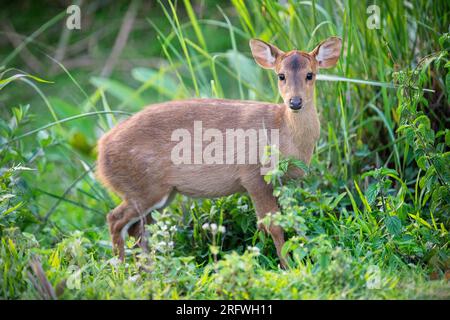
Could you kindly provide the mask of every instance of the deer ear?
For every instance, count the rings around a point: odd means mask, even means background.
[[[341,49],[342,45],[342,40],[337,37],[330,37],[324,41],[319,44],[310,54],[315,57],[315,58],[318,63],[319,68],[330,68],[335,66],[340,56]]]
[[[258,65],[264,68],[269,69],[274,69],[277,58],[283,54],[284,52],[279,49],[275,46],[258,39],[251,39],[249,44],[254,58]]]

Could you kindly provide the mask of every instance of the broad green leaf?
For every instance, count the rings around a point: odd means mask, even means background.
[[[296,167],[302,170],[307,174],[309,173],[309,166],[305,163],[302,161],[298,159],[293,158],[288,161]]]
[[[369,205],[373,205],[380,190],[380,184],[377,182],[369,185],[366,191],[365,195],[369,204]]]
[[[420,169],[424,170],[428,169],[426,167],[426,158],[427,160],[426,156],[420,156],[420,157],[416,159],[417,164]]]
[[[394,235],[394,236],[399,234],[401,232],[402,228],[402,224],[400,219],[396,216],[391,216],[387,215],[385,219],[385,224],[387,229],[390,234]]]

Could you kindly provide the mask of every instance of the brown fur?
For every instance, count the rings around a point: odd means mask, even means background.
[[[302,94],[305,104],[301,111],[294,113],[286,104],[276,104],[265,102],[216,99],[193,99],[169,102],[151,105],[115,127],[101,138],[98,143],[98,177],[103,183],[122,197],[123,202],[108,215],[109,226],[115,251],[124,259],[123,239],[119,236],[125,226],[136,221],[128,231],[130,235],[140,236],[138,219],[144,217],[150,209],[159,209],[167,205],[174,193],[178,192],[187,196],[208,198],[224,196],[237,192],[248,192],[253,201],[258,218],[263,218],[267,213],[279,211],[276,199],[273,195],[271,185],[266,184],[260,172],[260,165],[219,164],[209,165],[204,164],[176,165],[171,161],[171,151],[178,142],[171,141],[171,135],[174,130],[181,128],[187,129],[192,133],[194,121],[202,120],[203,128],[216,128],[224,133],[226,129],[280,129],[280,151],[282,155],[295,157],[309,164],[320,131],[319,122],[313,100],[314,81],[305,82],[305,74],[311,71],[316,72],[317,64],[312,54],[296,51],[292,51],[285,54],[277,48],[263,42],[258,42],[256,51],[253,41],[252,50],[257,62],[268,68],[275,61],[272,67],[277,73],[285,72],[287,80],[285,84],[280,83],[280,92],[284,100],[288,101],[293,94]],[[266,231],[272,235],[282,266],[287,265],[280,252],[284,242],[283,229],[273,224]],[[265,49],[266,44],[270,46],[274,61],[262,61],[266,52],[254,52]],[[285,58],[297,54],[297,61],[293,63]],[[301,175],[301,171],[292,171],[291,176]],[[288,68],[293,65],[299,67],[294,70]]]

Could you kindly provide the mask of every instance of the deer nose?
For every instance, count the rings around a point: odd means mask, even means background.
[[[297,96],[296,97],[292,97],[289,101],[290,103],[289,105],[292,110],[300,110],[302,107],[302,98]]]

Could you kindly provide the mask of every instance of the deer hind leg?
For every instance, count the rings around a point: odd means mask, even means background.
[[[271,186],[265,183],[261,176],[244,186],[251,198],[254,205],[258,220],[262,219],[269,213],[273,213],[280,211],[276,199],[273,195],[273,190]],[[268,228],[258,221],[258,228],[271,235],[282,267],[287,268],[287,263],[285,259],[281,254],[281,250],[285,242],[284,233],[283,229],[279,226],[271,222]]]
[[[111,235],[114,253],[118,255],[122,261],[124,258],[124,240],[128,231],[129,227],[133,225],[142,219],[145,219],[148,213],[163,206],[167,202],[168,195],[165,196],[153,197],[153,199],[143,204],[135,201],[125,201],[120,205],[108,214],[107,218],[109,226],[110,235]]]
[[[161,210],[168,206],[173,199],[175,192],[171,192],[166,201],[162,204],[158,203],[147,213],[146,217],[143,217],[133,224],[129,226],[127,232],[130,237],[134,237],[137,241],[136,246],[139,246],[144,252],[148,252],[148,244],[146,240],[145,233],[145,225],[153,223],[153,219],[151,215],[151,210]],[[163,198],[161,202],[165,201]]]
[[[137,222],[136,222],[128,228],[128,236],[133,238],[136,239],[136,246],[139,246],[142,250],[146,252],[148,251],[148,247],[145,234],[145,225],[147,225],[153,223],[153,220],[150,213],[146,216],[147,217],[141,219]]]
[[[124,202],[114,209],[107,215],[107,219],[109,227],[109,230],[112,241],[113,250],[114,254],[119,255],[119,258],[123,260],[124,254],[124,243],[123,239],[120,234],[122,229],[128,221],[130,215],[134,215],[134,209],[126,202]]]

